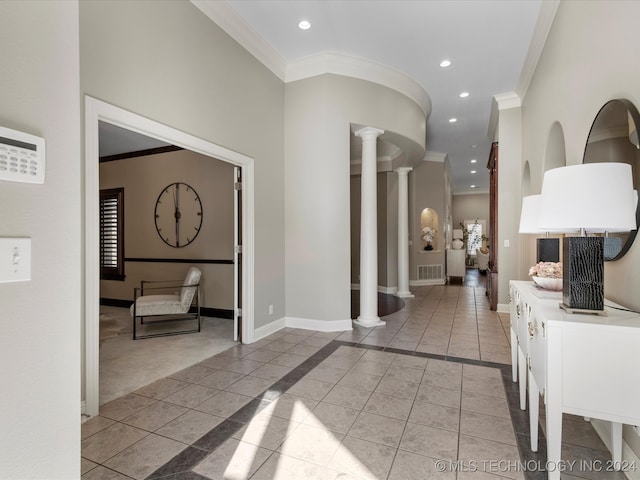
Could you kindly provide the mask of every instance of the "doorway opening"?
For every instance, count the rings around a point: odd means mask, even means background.
[[[253,304],[253,270],[254,256],[253,227],[254,214],[253,209],[253,159],[159,123],[87,96],[85,100],[85,215],[84,236],[85,258],[84,281],[84,363],[83,367],[84,393],[83,413],[89,416],[97,415],[99,407],[99,351],[100,279],[99,244],[99,124],[102,122],[200,154],[205,157],[231,164],[234,168],[234,178],[242,177],[242,186],[235,189],[234,203],[238,208],[234,224],[237,235],[234,259],[237,270],[233,313],[237,323],[234,332],[242,331],[242,343],[251,343],[254,339]],[[239,251],[243,255],[238,258]]]

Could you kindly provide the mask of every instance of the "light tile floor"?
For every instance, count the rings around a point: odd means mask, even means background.
[[[358,330],[345,334],[286,329],[251,345],[239,345],[100,407],[100,415],[82,424],[82,478],[88,480],[161,478],[177,480],[304,479],[332,480],[367,479],[409,480],[420,479],[528,479],[547,478],[544,471],[522,471],[544,463],[544,438],[538,455],[528,451],[528,414],[519,410],[517,388],[511,381],[507,340],[508,318],[489,311],[483,289],[458,286],[437,286],[415,289],[416,298],[408,301],[403,310],[385,318],[388,324],[369,333]],[[586,458],[606,461],[610,456],[588,423],[568,415],[563,454],[567,460]],[[562,478],[624,478],[621,473],[575,472]]]

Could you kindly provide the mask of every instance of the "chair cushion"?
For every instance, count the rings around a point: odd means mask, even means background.
[[[188,310],[192,302],[197,289],[197,287],[183,287],[181,291],[180,297],[180,301],[186,312]],[[194,267],[190,267],[188,271],[183,285],[198,285],[201,277],[201,272],[198,268]]]
[[[188,307],[185,309],[182,304],[178,295],[146,295],[137,298],[135,303],[136,311],[136,316],[146,316],[170,314],[182,314],[187,312]],[[134,303],[130,308],[131,315],[134,316]]]

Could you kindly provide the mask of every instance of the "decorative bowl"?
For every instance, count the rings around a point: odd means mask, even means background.
[[[558,291],[562,290],[563,286],[563,280],[560,278],[552,278],[544,277],[532,276],[533,281],[535,282],[538,287],[547,290]]]

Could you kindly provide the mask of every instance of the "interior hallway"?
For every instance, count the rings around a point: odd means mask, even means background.
[[[378,479],[382,480],[453,479],[546,478],[546,472],[528,471],[522,467],[544,463],[544,436],[538,455],[528,449],[528,415],[518,408],[517,385],[512,382],[508,351],[508,316],[489,311],[483,287],[450,285],[412,288],[416,298],[407,300],[403,309],[384,318],[388,325],[366,332],[358,329],[345,333],[325,333],[287,328],[251,345],[239,345],[101,407],[100,415],[82,424],[82,478],[87,480],[160,478],[192,480],[215,479]],[[609,459],[608,453],[588,422],[567,415],[563,433],[563,459]],[[566,478],[625,478],[619,473],[572,471]],[[455,465],[476,466],[478,471],[455,472]],[[505,468],[507,461],[519,467]]]

